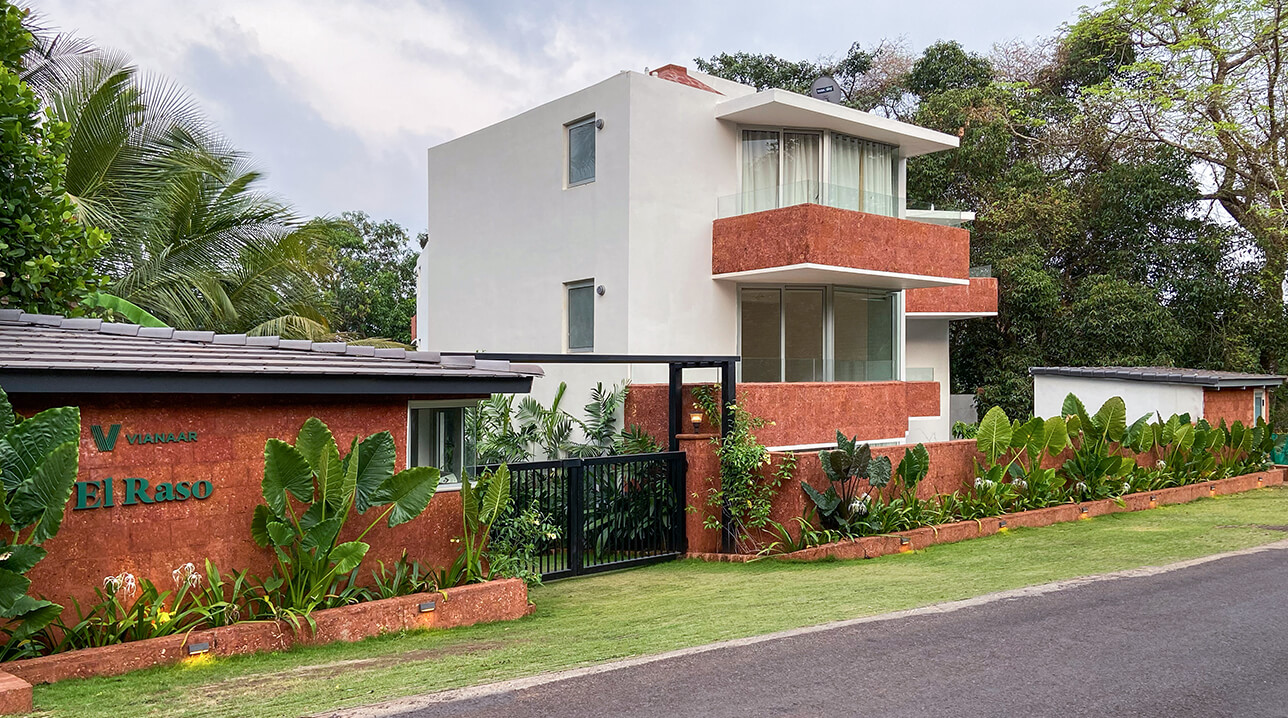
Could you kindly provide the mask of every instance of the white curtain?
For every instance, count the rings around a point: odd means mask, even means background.
[[[747,213],[776,208],[778,204],[779,162],[779,136],[775,131],[744,130],[742,134],[742,189],[740,213]]]
[[[855,137],[833,133],[831,137],[830,158],[830,182],[828,204],[833,207],[861,211],[860,193],[862,185],[862,176],[863,142]]]
[[[821,135],[812,133],[801,133],[785,132],[783,139],[783,206],[819,202],[821,151]]]
[[[895,216],[894,181],[894,148],[887,145],[869,142],[863,142],[863,211],[886,216]]]

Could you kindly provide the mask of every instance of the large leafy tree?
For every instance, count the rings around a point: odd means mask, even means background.
[[[75,206],[66,189],[67,163],[65,155],[70,133],[68,125],[45,115],[39,100],[22,75],[22,60],[33,44],[32,34],[23,26],[26,12],[10,3],[0,0],[0,305],[35,312],[80,313],[87,298],[97,291],[101,278],[94,265],[109,237],[99,229],[85,227],[76,217]]]
[[[407,230],[392,220],[376,221],[364,212],[343,212],[338,221],[329,223],[330,248],[334,255],[334,272],[329,275],[325,285],[328,301],[333,308],[332,328],[339,333],[361,337],[379,337],[410,345],[411,318],[415,312],[416,255]]]

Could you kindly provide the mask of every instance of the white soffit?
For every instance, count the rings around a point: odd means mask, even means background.
[[[893,290],[968,285],[970,280],[954,278],[859,269],[810,263],[785,266],[725,273],[712,275],[714,280],[750,283],[796,284],[834,284],[858,287]]]
[[[746,125],[756,125],[825,129],[899,146],[901,155],[908,157],[956,148],[960,140],[955,136],[779,89],[771,89],[753,94],[733,98],[717,103],[715,107],[716,118]]]
[[[947,319],[952,320],[988,317],[995,317],[999,313],[995,312],[906,312],[907,319]]]

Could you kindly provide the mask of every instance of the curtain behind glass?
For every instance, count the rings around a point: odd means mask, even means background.
[[[813,133],[801,133],[785,132],[783,136],[783,206],[819,202],[819,189],[821,141],[821,135]]]
[[[832,134],[830,147],[829,190],[828,204],[834,207],[858,211],[862,209],[860,198],[860,189],[862,185],[862,176],[863,142],[857,138],[839,134]]]
[[[743,130],[742,135],[742,179],[741,212],[746,213],[776,208],[778,204],[779,162],[779,141],[777,131]]]
[[[784,377],[787,382],[806,381],[824,381],[824,289],[801,289],[789,288],[784,291],[784,324],[785,364]]]
[[[777,289],[744,288],[740,291],[741,341],[740,351],[742,358],[742,382],[776,382],[781,380],[781,343],[782,339],[781,306],[781,292]]]
[[[836,288],[834,292],[834,377],[836,381],[873,381],[892,380],[894,376],[894,352],[893,296],[889,294],[872,294],[865,291]]]
[[[894,147],[870,142],[863,142],[863,211],[886,216],[895,216],[894,189]]]

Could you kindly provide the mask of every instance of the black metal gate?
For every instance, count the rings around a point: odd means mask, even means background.
[[[539,570],[544,578],[551,579],[651,563],[674,558],[685,552],[685,488],[686,454],[678,451],[510,464],[512,501],[517,512],[535,505],[550,521],[562,527],[561,535],[541,554]]]

